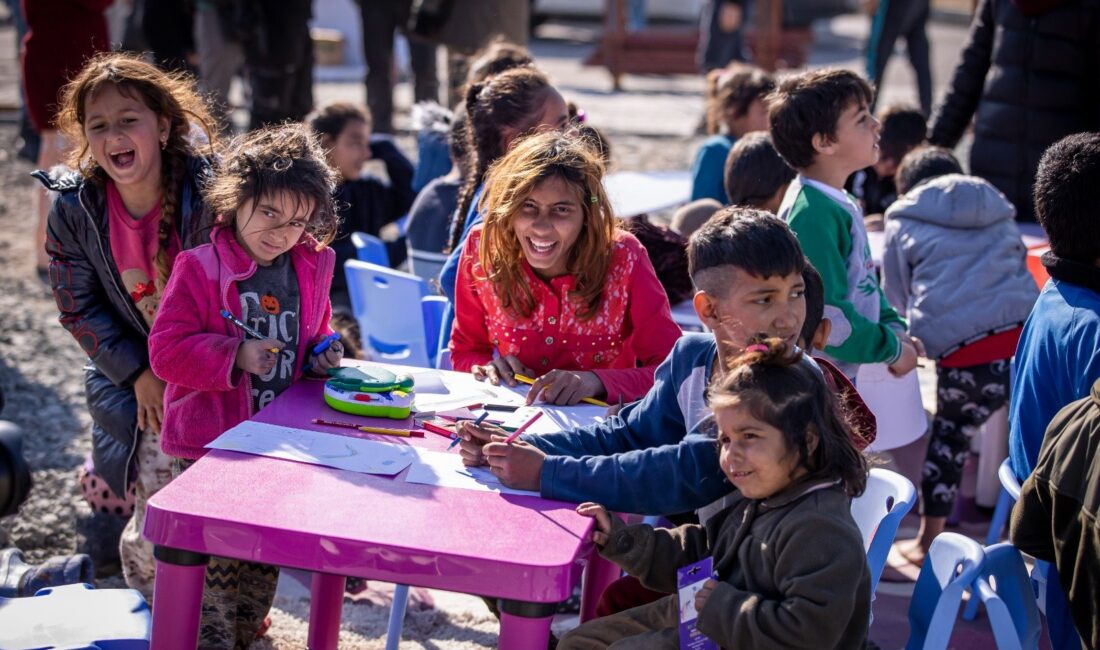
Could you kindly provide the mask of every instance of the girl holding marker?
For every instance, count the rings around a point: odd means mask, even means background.
[[[575,404],[587,398],[611,401],[640,399],[653,384],[655,368],[667,356],[681,332],[671,318],[667,297],[640,242],[618,226],[602,184],[603,164],[587,140],[569,133],[547,132],[522,139],[490,169],[482,204],[486,220],[472,229],[460,256],[455,305],[456,318],[450,345],[454,370],[472,372],[476,378],[515,386],[518,377],[535,378],[528,397],[556,404]]]
[[[209,173],[208,156],[216,136],[212,120],[191,79],[169,74],[135,56],[114,53],[94,56],[64,89],[56,124],[71,146],[68,163],[74,171],[58,168],[33,174],[56,196],[48,217],[46,251],[50,258],[50,282],[63,325],[84,349],[90,361],[85,370],[85,390],[91,415],[95,472],[117,496],[133,494],[135,512],[119,540],[123,572],[127,584],[151,599],[155,567],[151,545],[141,537],[146,499],[170,480],[170,460],[159,451],[165,385],[150,369],[147,338],[178,252],[194,242],[195,226],[205,214],[199,188]],[[96,488],[95,499],[105,493]]]
[[[163,450],[177,458],[175,473],[183,471],[205,453],[204,446],[223,432],[254,415],[302,375],[304,359],[311,373],[320,376],[340,362],[343,345],[331,336],[329,292],[335,255],[326,245],[335,233],[336,220],[331,195],[336,178],[312,134],[302,125],[290,124],[249,133],[234,140],[205,192],[207,203],[219,216],[213,219],[210,243],[180,254],[150,338],[151,367],[166,382]],[[256,636],[271,605],[278,573],[277,568],[213,557],[208,568],[200,636],[200,647],[243,647]],[[242,328],[262,337],[245,339]]]

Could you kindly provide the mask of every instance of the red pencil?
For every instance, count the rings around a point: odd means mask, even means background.
[[[543,412],[540,410],[535,413],[532,417],[517,429],[509,436],[504,440],[505,444],[512,444],[514,440],[542,416]]]
[[[451,439],[457,434],[445,428],[428,421],[424,421],[419,424],[427,431]]]

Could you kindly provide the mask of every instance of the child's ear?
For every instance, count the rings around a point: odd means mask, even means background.
[[[819,323],[812,337],[811,346],[813,350],[823,351],[830,336],[832,327],[830,319],[823,317]]]
[[[700,290],[695,293],[693,300],[693,305],[700,320],[709,330],[714,331],[718,325],[718,318],[715,307],[715,303],[712,297],[708,295],[705,291]]]
[[[811,142],[815,152],[819,154],[830,155],[834,153],[836,144],[835,140],[825,133],[817,133],[812,136]]]
[[[820,439],[816,426],[811,425],[807,430],[806,435],[806,445],[808,457],[812,457],[815,453]]]

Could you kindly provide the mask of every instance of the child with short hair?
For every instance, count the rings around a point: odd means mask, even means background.
[[[777,152],[799,173],[786,192],[779,214],[795,232],[810,262],[822,274],[826,292],[826,316],[832,321],[832,333],[824,354],[853,380],[861,363],[887,363],[893,375],[904,375],[915,368],[920,344],[905,333],[905,323],[885,300],[875,274],[862,212],[852,197],[842,190],[849,175],[878,161],[878,121],[867,111],[873,93],[866,81],[848,70],[828,69],[800,73],[784,80],[770,100],[769,117],[771,134]]]
[[[902,192],[896,188],[895,175],[901,160],[906,154],[924,143],[926,126],[924,115],[917,109],[902,105],[891,105],[883,109],[877,117],[881,125],[879,145],[881,154],[877,162],[851,175],[844,187],[859,200],[867,220],[876,219],[881,223],[881,216]]]
[[[692,201],[709,197],[722,205],[730,204],[723,185],[723,171],[728,154],[736,141],[747,133],[767,129],[767,106],[764,98],[775,89],[775,80],[760,68],[742,63],[733,63],[727,68],[711,70],[707,75],[706,114],[707,133],[710,137],[705,140],[696,156],[692,170]]]
[[[455,323],[450,344],[452,368],[496,384],[516,385],[515,374],[537,377],[528,394],[528,403],[540,398],[554,404],[575,404],[584,398],[634,401],[652,387],[654,371],[681,333],[672,320],[668,300],[643,247],[634,236],[619,228],[602,185],[603,164],[592,144],[581,136],[550,132],[524,138],[494,165],[486,181],[485,221],[471,230],[462,253],[456,286]]]
[[[909,322],[914,335],[924,342],[929,358],[937,362],[937,404],[921,480],[921,527],[918,538],[897,548],[912,564],[921,565],[933,539],[942,531],[952,510],[973,434],[997,411],[1008,403],[1009,368],[1023,325],[1039,293],[1025,263],[1026,251],[1015,223],[1015,207],[995,188],[984,179],[962,175],[960,166],[946,149],[916,149],[903,158],[898,173],[902,195],[887,211],[883,289],[888,299]],[[944,158],[949,156],[957,173],[936,176],[933,170],[947,166]]]
[[[651,603],[584,623],[564,636],[557,646],[563,650],[604,648],[617,643],[634,647],[678,647],[680,612],[688,603],[677,603],[677,569],[712,555],[714,574],[694,597],[698,631],[724,648],[800,647],[857,649],[864,645],[870,613],[870,576],[860,532],[850,513],[850,499],[863,493],[867,476],[866,462],[851,441],[853,433],[818,367],[786,341],[773,339],[751,345],[729,364],[729,371],[711,381],[707,397],[714,410],[718,463],[724,475],[737,489],[732,503],[705,523],[657,530],[646,524],[627,526],[597,503],[581,503],[576,512],[596,519],[592,540],[604,554],[648,587],[671,595]]]
[[[306,372],[319,377],[340,362],[342,347],[338,340],[319,356],[310,353],[311,348],[331,332],[329,293],[335,255],[325,244],[335,235],[337,221],[331,197],[338,176],[325,162],[325,154],[308,129],[297,123],[252,132],[234,140],[222,162],[217,176],[205,189],[206,200],[217,216],[212,222],[211,242],[180,255],[149,339],[153,370],[167,383],[162,445],[165,452],[176,458],[175,475],[206,453],[205,445],[227,430],[250,418]],[[212,558],[208,566],[200,638],[201,648],[245,647],[255,637],[273,600],[278,568],[221,558]],[[222,314],[223,309],[267,337],[261,340],[250,339]]]
[[[198,224],[205,212],[199,189],[210,173],[207,156],[216,143],[215,123],[190,78],[168,74],[134,55],[113,53],[94,56],[64,89],[57,126],[71,144],[69,163],[77,172],[36,171],[35,176],[56,196],[48,218],[47,252],[50,258],[50,280],[62,323],[90,358],[85,374],[85,390],[92,421],[92,451],[96,472],[115,495],[124,496],[133,489],[134,512],[118,545],[126,584],[152,598],[155,565],[151,545],[141,535],[147,499],[170,480],[169,459],[159,452],[165,387],[149,367],[148,335],[179,251],[195,243]],[[210,147],[199,145],[198,131],[204,132]]]
[[[1092,385],[1100,376],[1100,262],[1100,237],[1094,212],[1100,201],[1100,133],[1081,133],[1065,137],[1049,147],[1040,160],[1034,188],[1036,214],[1049,239],[1051,249],[1041,260],[1051,278],[1042,290],[1026,322],[1016,351],[1009,416],[1009,447],[1013,471],[1022,483],[1034,469],[1048,424],[1062,407],[1089,394]],[[1057,642],[1072,638],[1073,626],[1056,573],[1051,571],[1048,584],[1046,616],[1051,629],[1052,647],[1071,647]]]
[[[331,166],[339,172],[340,181],[335,190],[334,199],[339,221],[335,238],[331,245],[336,254],[332,299],[336,308],[351,312],[343,264],[357,256],[351,237],[352,232],[362,232],[380,238],[383,228],[407,214],[415,196],[412,187],[413,166],[388,136],[371,137],[371,115],[365,108],[348,102],[334,102],[323,107],[307,118],[308,125],[316,134]],[[391,266],[396,267],[403,263],[407,254],[404,237],[385,242]],[[363,171],[363,167],[370,158],[380,159],[385,165],[388,182]]]

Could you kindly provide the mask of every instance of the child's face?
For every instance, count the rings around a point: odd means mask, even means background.
[[[735,117],[731,108],[728,115],[728,126],[732,135],[739,138],[747,133],[755,131],[767,131],[769,127],[767,109],[767,104],[759,98],[752,101],[743,115]]]
[[[569,122],[568,105],[560,93],[556,89],[549,89],[543,102],[541,112],[528,126],[523,128],[505,127],[501,129],[502,144],[505,150],[509,150],[520,135],[525,134],[543,133],[549,131],[559,131],[565,128]]]
[[[562,177],[552,176],[538,183],[512,219],[512,227],[525,257],[537,275],[546,279],[567,274],[570,251],[580,235],[584,224],[584,213],[576,192]]]
[[[299,242],[314,209],[314,202],[287,191],[281,191],[271,195],[265,195],[256,200],[249,199],[238,208],[235,219],[236,239],[253,260],[264,266],[269,265],[280,255],[288,251]]]
[[[796,345],[806,315],[805,284],[801,273],[797,272],[784,276],[774,275],[766,279],[755,276],[739,268],[725,267],[728,280],[728,290],[724,296],[718,297],[702,292],[696,295],[695,306],[702,322],[714,332],[721,357],[727,360],[736,357],[753,338],[762,334],[769,338],[779,338],[791,345]]]
[[[851,102],[839,116],[834,140],[828,145],[832,148],[829,152],[834,164],[838,169],[842,168],[846,174],[874,165],[878,161],[880,153],[879,144],[880,122],[870,113],[866,104],[859,102]]]
[[[83,127],[91,155],[95,161],[119,187],[120,191],[147,185],[160,185],[161,143],[167,140],[169,124],[166,118],[160,117],[144,104],[135,92],[132,97],[122,93],[114,86],[106,86],[87,102]]]
[[[752,499],[762,499],[770,497],[789,487],[793,481],[805,473],[805,469],[797,464],[797,451],[789,449],[781,431],[767,423],[754,418],[747,406],[736,403],[715,410],[715,418],[718,429],[719,460],[723,472],[735,487],[745,496]]]
[[[354,180],[360,177],[362,167],[370,158],[370,146],[369,141],[371,132],[366,122],[359,120],[350,120],[334,140],[330,139],[329,160],[330,164],[338,170],[344,180]]]

